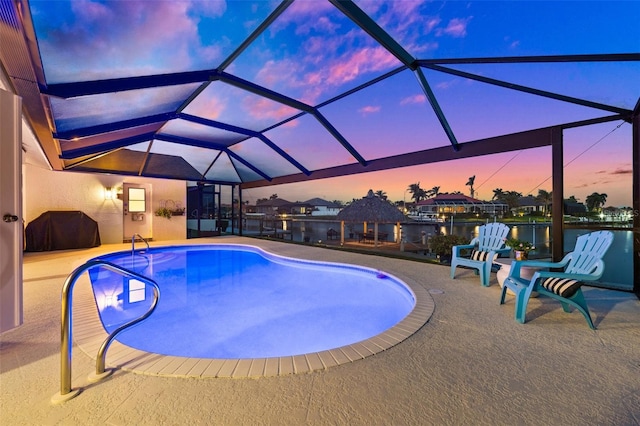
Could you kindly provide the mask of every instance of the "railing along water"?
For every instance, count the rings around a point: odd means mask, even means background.
[[[91,260],[77,268],[67,277],[62,289],[61,305],[62,309],[61,328],[61,383],[60,392],[51,398],[54,403],[64,402],[75,397],[81,389],[72,390],[71,384],[72,346],[72,293],[76,280],[85,272],[96,267],[103,267],[124,276],[136,279],[152,286],[154,293],[154,299],[148,311],[140,317],[122,325],[112,332],[102,344],[99,349],[96,359],[96,368],[95,375],[90,377],[90,381],[96,381],[108,376],[111,372],[105,372],[106,352],[110,344],[120,332],[145,320],[155,311],[160,295],[159,285],[151,279],[107,261],[97,260]]]

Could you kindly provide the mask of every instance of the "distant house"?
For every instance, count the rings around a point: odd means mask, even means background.
[[[313,198],[304,202],[304,203],[309,205],[313,207],[311,214],[313,216],[333,216],[337,215],[341,211],[341,207],[335,203],[319,198]]]
[[[515,214],[524,214],[522,215],[530,214],[535,212],[539,212],[544,213],[545,209],[545,204],[537,200],[536,197],[530,195],[528,196],[518,198],[518,206],[511,211]]]
[[[585,215],[587,212],[587,207],[582,203],[576,202],[572,202],[565,200],[563,204],[564,204],[564,214],[567,215]]]
[[[256,203],[255,212],[264,214],[268,216],[273,216],[286,214],[291,215],[310,215],[313,210],[313,206],[305,202],[292,202],[278,198],[273,199],[260,200]]]
[[[468,213],[487,214],[499,216],[503,216],[509,209],[508,205],[503,203],[492,201],[483,201],[461,194],[446,194],[439,194],[435,197],[417,202],[415,206],[417,213],[434,214],[453,214]]]

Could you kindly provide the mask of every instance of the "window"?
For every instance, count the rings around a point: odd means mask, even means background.
[[[129,188],[129,212],[146,212],[146,192],[144,188]]]

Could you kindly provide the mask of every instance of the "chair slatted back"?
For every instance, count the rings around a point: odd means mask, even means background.
[[[591,274],[596,269],[598,265],[603,263],[602,259],[612,243],[613,239],[613,233],[609,231],[596,231],[578,237],[575,247],[572,253],[572,257],[564,272],[574,274]]]
[[[488,251],[497,250],[504,247],[504,243],[510,229],[507,225],[499,222],[493,222],[480,226],[478,238],[478,249],[482,251]]]

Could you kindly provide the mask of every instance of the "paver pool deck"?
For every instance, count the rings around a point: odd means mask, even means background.
[[[181,425],[305,425],[549,425],[553,424],[640,425],[640,301],[630,293],[586,287],[585,296],[598,330],[590,330],[580,312],[565,313],[558,302],[542,297],[530,300],[526,325],[514,321],[512,298],[500,307],[497,279],[492,273],[490,288],[481,287],[477,276],[470,270],[459,270],[454,281],[449,278],[449,267],[301,245],[239,237],[221,237],[212,239],[151,243],[155,246],[182,243],[240,243],[254,245],[280,255],[325,261],[357,264],[379,269],[422,286],[436,305],[428,322],[405,341],[367,358],[317,371],[272,377],[248,378],[184,378],[137,374],[120,369],[103,381],[91,384],[87,378],[95,369],[95,359],[74,346],[72,387],[83,390],[77,397],[61,404],[51,404],[51,397],[60,390],[60,289],[69,272],[87,260],[102,253],[130,249],[130,244],[105,245],[93,249],[24,254],[24,326],[0,335],[0,425],[135,425],[152,424]]]

